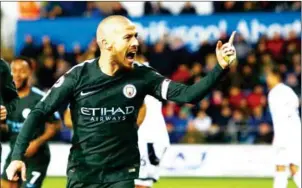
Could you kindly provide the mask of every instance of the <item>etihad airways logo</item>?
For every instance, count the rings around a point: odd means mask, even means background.
[[[81,114],[89,118],[90,121],[121,121],[126,120],[127,116],[133,113],[135,109],[134,106],[127,106],[122,108],[123,107],[98,108],[94,108],[82,107],[81,110]]]

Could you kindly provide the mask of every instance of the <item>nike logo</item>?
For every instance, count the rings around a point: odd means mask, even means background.
[[[79,94],[82,96],[85,96],[91,94],[93,94],[99,91],[100,90],[94,90],[96,91],[84,92],[83,91]]]
[[[132,168],[128,170],[129,173],[134,172],[137,170],[134,168]]]

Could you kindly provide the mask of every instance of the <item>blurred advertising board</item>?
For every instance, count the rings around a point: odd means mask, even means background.
[[[295,30],[299,37],[301,34],[301,18],[299,12],[284,12],[282,13],[244,13],[222,14],[218,14],[198,16],[147,16],[132,19],[136,25],[140,36],[149,44],[156,42],[166,33],[173,36],[177,36],[181,38],[192,51],[196,50],[200,43],[206,40],[211,42],[215,41],[224,33],[230,34],[233,30],[237,30],[249,42],[254,43],[258,41],[262,34],[266,34],[271,37],[275,32],[280,32],[283,36],[287,36],[290,30]],[[95,36],[96,29],[102,18],[59,18],[54,20],[48,20],[44,19],[33,21],[18,21],[17,26],[15,52],[17,56],[24,45],[25,37],[28,33],[32,35],[37,45],[41,44],[43,36],[48,35],[54,43],[64,43],[68,52],[72,51],[75,44],[79,44],[82,49],[86,49],[90,42]]]

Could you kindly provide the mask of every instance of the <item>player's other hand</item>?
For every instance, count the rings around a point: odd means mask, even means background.
[[[1,104],[0,109],[0,120],[5,120],[7,116],[7,111],[5,107],[6,106],[2,106]]]
[[[8,179],[8,180],[13,181],[18,181],[19,179],[18,172],[22,171],[21,172],[21,175],[22,181],[26,181],[26,170],[25,163],[23,161],[17,160],[15,160],[11,162],[6,170],[7,175]]]
[[[39,142],[34,140],[35,141],[30,142],[30,144],[27,149],[25,153],[25,157],[32,157],[38,150],[40,146]]]
[[[218,62],[222,68],[226,68],[227,67],[232,63],[235,61],[236,57],[236,50],[234,46],[233,45],[234,38],[236,33],[236,31],[234,31],[231,36],[228,42],[224,44],[220,41],[217,42],[216,49],[216,54]]]

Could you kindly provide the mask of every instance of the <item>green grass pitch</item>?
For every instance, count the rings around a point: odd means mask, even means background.
[[[253,178],[161,178],[159,182],[155,184],[154,188],[268,188],[272,187],[273,180],[266,178],[261,179]],[[43,188],[64,188],[66,184],[66,178],[60,177],[49,177],[44,181]],[[295,188],[294,183],[290,179],[288,188]]]

